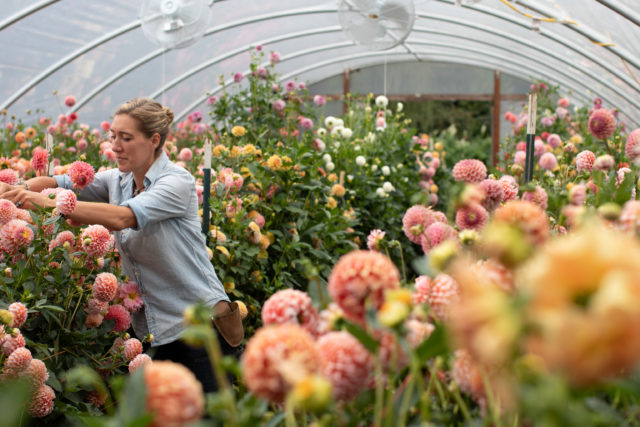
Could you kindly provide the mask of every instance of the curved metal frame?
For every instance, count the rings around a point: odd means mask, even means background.
[[[140,20],[128,24],[104,36],[94,40],[57,62],[28,83],[1,105],[0,109],[6,108],[14,103],[29,90],[55,72],[90,50],[140,26]],[[205,33],[206,37],[229,28],[278,18],[316,13],[336,13],[337,7],[312,7],[259,15],[213,28]],[[590,53],[584,51],[566,39],[543,28],[542,35],[588,59],[622,80],[632,88],[638,90],[626,74],[621,73]],[[43,0],[0,23],[0,30],[26,17],[60,0]],[[483,13],[519,26],[530,27],[523,20],[479,4],[472,6],[466,6],[477,12]],[[635,23],[639,18],[634,12],[623,6],[616,6],[609,0],[595,0]],[[573,26],[568,27],[590,40],[607,42],[602,35],[588,26],[581,24],[580,28]],[[136,68],[163,54],[168,49],[160,49],[147,55],[133,65],[118,73],[118,79]],[[639,68],[639,61],[625,49],[609,46],[604,46],[612,53]],[[479,25],[459,19],[427,14],[416,11],[417,15],[429,19],[438,19],[442,21],[448,21],[478,29]],[[558,18],[554,11],[526,0],[519,0],[523,5],[532,10],[550,17]],[[117,80],[113,78],[101,85],[99,90],[92,91],[91,96],[83,98],[83,102],[77,104],[74,110],[78,109],[96,95]],[[175,79],[170,82],[170,88],[204,68],[199,66],[182,75],[183,79]],[[637,107],[636,104],[603,80],[602,84]],[[560,60],[557,56],[541,49],[532,43],[527,45],[535,50]],[[505,34],[488,27],[481,31],[487,31],[500,37],[505,37]],[[421,54],[412,50],[410,45],[405,42],[404,47],[414,57]],[[454,5],[455,0],[437,0],[443,3]],[[285,39],[296,33],[290,33],[273,39]],[[523,42],[514,37],[507,37],[518,43]]]

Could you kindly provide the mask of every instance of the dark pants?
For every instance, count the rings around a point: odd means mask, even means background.
[[[192,347],[179,340],[171,343],[150,348],[149,353],[153,360],[167,360],[182,364],[192,371],[196,377],[201,383],[205,393],[214,392],[218,390],[218,386],[207,351],[204,347]],[[233,349],[218,333],[218,338],[223,356],[233,356],[239,359],[242,349],[242,345]]]

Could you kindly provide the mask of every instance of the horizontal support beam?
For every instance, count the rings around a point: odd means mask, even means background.
[[[440,101],[456,101],[460,100],[477,101],[494,101],[494,94],[422,94],[418,95],[402,94],[389,94],[385,95],[390,101],[418,102],[435,100]],[[527,99],[528,94],[501,94],[499,99],[509,101],[523,101]],[[343,99],[343,94],[328,94],[323,96],[335,100]]]

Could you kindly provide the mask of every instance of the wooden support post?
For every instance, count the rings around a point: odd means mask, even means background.
[[[491,158],[492,166],[496,167],[498,160],[500,137],[501,100],[501,72],[498,70],[494,70],[494,89],[492,105],[492,143]]]
[[[345,69],[343,73],[343,114],[346,114],[348,109],[347,100],[348,95],[350,91],[350,71],[349,69]]]

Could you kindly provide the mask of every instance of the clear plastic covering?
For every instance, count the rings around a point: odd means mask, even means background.
[[[119,104],[135,96],[151,96],[169,104],[180,117],[195,109],[204,109],[207,94],[220,90],[220,76],[230,82],[234,72],[248,72],[249,47],[262,45],[265,52],[276,51],[282,56],[277,68],[283,80],[296,78],[314,85],[312,90],[327,93],[340,93],[343,70],[372,69],[352,81],[352,92],[413,94],[418,93],[476,93],[493,91],[493,69],[503,72],[503,93],[527,93],[527,82],[543,80],[556,85],[575,102],[589,104],[594,97],[601,97],[608,107],[618,107],[624,120],[637,127],[640,123],[640,1],[629,0],[414,0],[415,18],[411,32],[400,45],[385,51],[371,51],[351,41],[340,26],[339,1],[243,0],[212,0],[210,21],[203,37],[185,48],[168,50],[145,38],[139,15],[139,3],[122,0],[4,0],[0,21],[0,45],[4,46],[0,62],[0,107],[21,118],[30,110],[40,109],[50,116],[72,111],[61,102],[67,94],[74,95],[78,101],[74,108],[85,122],[94,124],[106,119]],[[381,78],[381,65],[387,63],[387,79]]]

